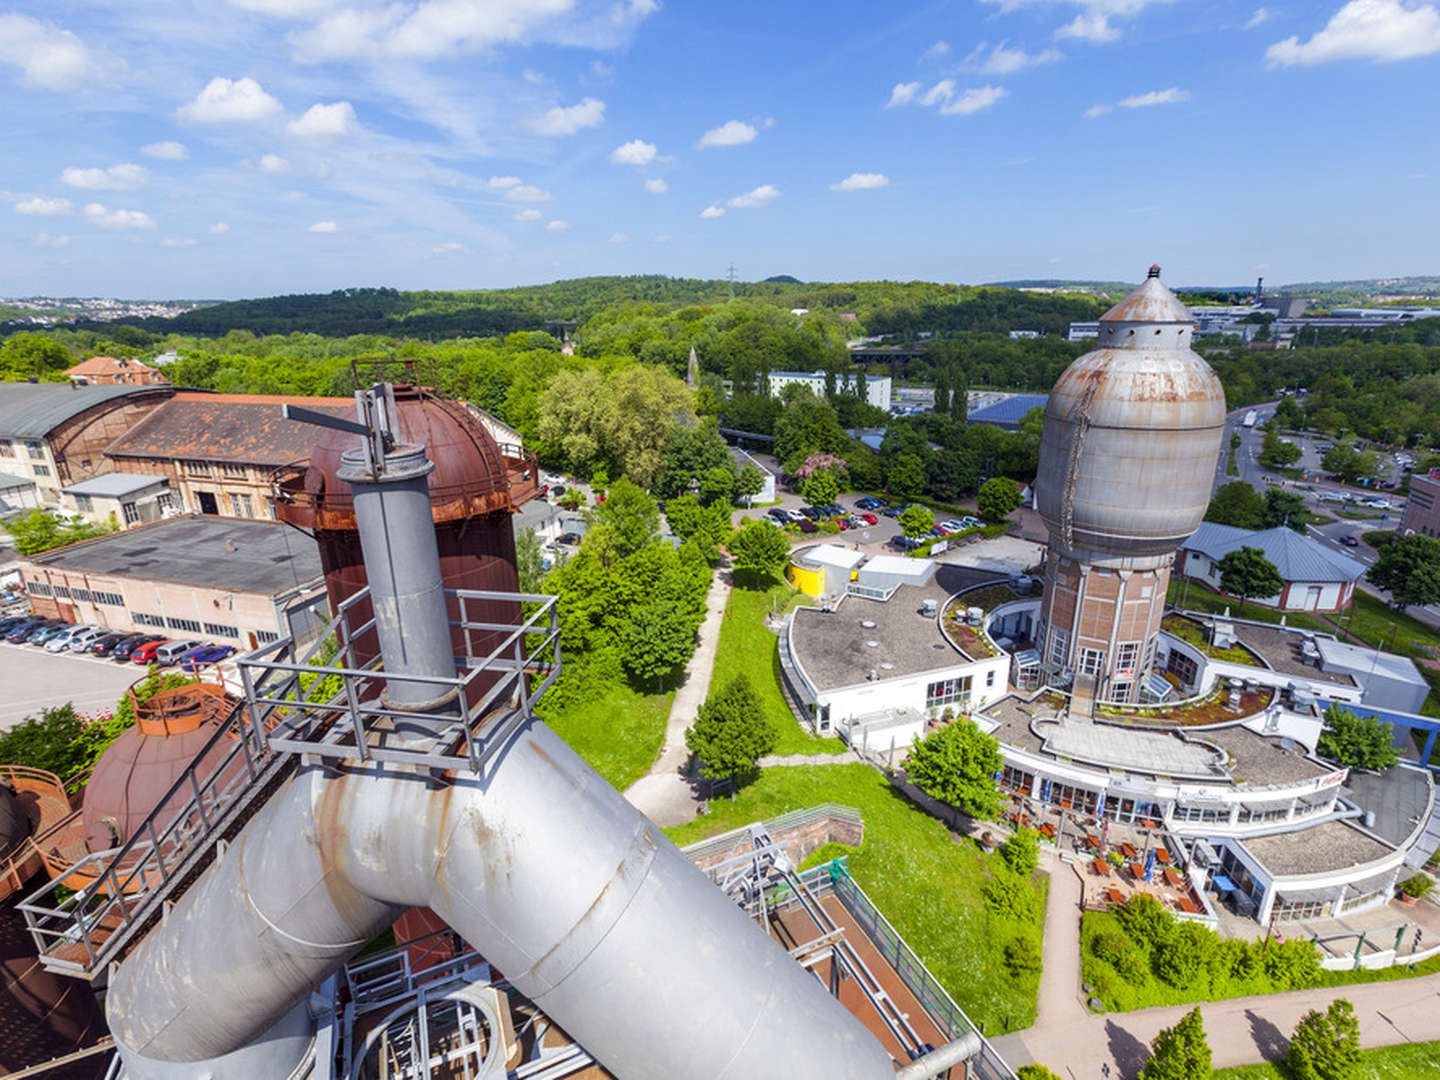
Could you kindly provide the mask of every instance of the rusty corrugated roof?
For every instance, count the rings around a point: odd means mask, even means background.
[[[308,459],[322,429],[282,418],[280,406],[285,402],[348,419],[355,419],[355,402],[348,398],[218,394],[179,392],[106,449],[109,456],[221,461],[274,467]]]
[[[1194,323],[1195,319],[1189,310],[1159,279],[1159,266],[1151,266],[1150,273],[1146,280],[1129,295],[1101,316],[1100,322],[1153,323]]]

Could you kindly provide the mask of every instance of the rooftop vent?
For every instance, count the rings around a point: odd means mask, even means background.
[[[865,643],[866,646],[870,648],[878,648],[879,642],[875,640],[867,640]]]
[[[937,614],[938,606],[938,601],[933,598],[927,598],[922,603],[921,615],[927,618],[933,618]]]
[[[892,662],[882,662],[880,666],[882,670],[888,671],[893,670],[894,666]]]
[[[863,619],[860,624],[863,628],[872,629],[876,627],[876,624],[874,620],[867,619]]]
[[[970,607],[967,611],[967,618],[970,623],[974,625],[979,625],[983,619],[984,615],[983,609],[979,607]]]

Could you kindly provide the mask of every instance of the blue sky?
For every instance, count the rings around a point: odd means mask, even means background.
[[[1191,0],[955,0],[930,3],[604,0],[58,0],[7,7],[0,3],[0,295],[248,296],[364,285],[427,288],[492,287],[592,274],[649,272],[753,279],[785,272],[806,279],[923,279],[968,282],[1024,277],[1135,279],[1157,259],[1172,284],[1279,282],[1439,272],[1440,131],[1431,117],[1440,77],[1440,0],[1202,3]]]

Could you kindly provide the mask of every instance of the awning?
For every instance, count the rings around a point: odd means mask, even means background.
[[[1237,887],[1233,881],[1223,874],[1218,874],[1211,878],[1211,882],[1219,891],[1226,892],[1234,891]]]

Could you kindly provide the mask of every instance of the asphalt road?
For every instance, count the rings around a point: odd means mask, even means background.
[[[44,708],[70,702],[80,714],[113,708],[127,687],[146,674],[144,668],[92,656],[67,653],[48,653],[41,647],[0,642],[0,730],[9,730],[28,716],[36,715]]]

